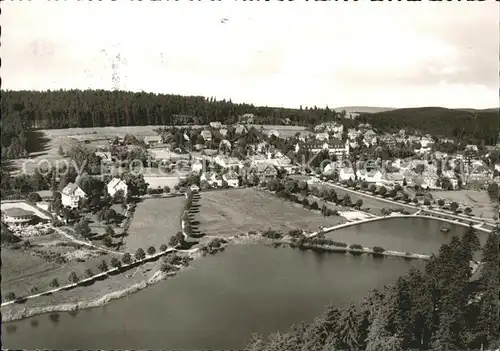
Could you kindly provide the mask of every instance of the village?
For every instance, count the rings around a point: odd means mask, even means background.
[[[402,130],[394,134],[383,134],[376,131],[367,123],[348,129],[338,122],[321,123],[309,131],[293,127],[252,125],[253,116],[248,114],[240,117],[240,123],[228,127],[216,121],[205,127],[161,127],[150,131],[156,134],[139,137],[129,133],[122,137],[95,138],[91,135],[78,135],[78,143],[66,151],[60,146],[58,152],[63,160],[69,160],[78,168],[77,162],[86,168],[79,175],[69,168],[62,178],[52,171],[51,189],[30,193],[31,203],[40,211],[54,215],[56,219],[64,223],[80,217],[77,212],[102,207],[121,213],[126,217],[131,205],[126,200],[132,196],[172,196],[181,194],[188,185],[203,190],[264,185],[275,178],[296,177],[317,177],[351,187],[356,183],[359,188],[395,198],[398,190],[404,189],[403,201],[419,203],[416,195],[429,194],[435,204],[445,208],[494,221],[498,221],[498,191],[500,164],[498,160],[498,148],[473,145],[464,145],[447,138],[440,138]],[[30,221],[30,213],[25,208],[2,205],[3,221],[8,224],[23,224]]]
[[[498,147],[468,145],[452,140],[402,130],[395,134],[380,133],[367,123],[357,123],[356,127],[348,128],[340,121],[320,123],[312,128],[287,125],[254,125],[251,114],[240,116],[239,124],[229,125],[213,122],[205,126],[157,126],[121,128],[97,128],[60,131],[44,131],[51,141],[50,162],[28,159],[32,171],[12,176],[10,192],[2,197],[2,254],[11,264],[3,269],[4,303],[8,319],[23,317],[17,302],[32,299],[29,311],[37,311],[53,304],[80,301],[78,306],[85,306],[104,294],[115,292],[117,286],[128,287],[159,279],[157,274],[174,274],[182,266],[173,266],[171,262],[188,262],[196,252],[214,252],[223,244],[240,236],[251,237],[257,233],[264,239],[282,236],[276,230],[292,234],[297,232],[312,243],[334,243],[341,250],[414,258],[428,259],[430,253],[387,250],[376,245],[372,248],[325,238],[334,236],[337,229],[393,217],[405,218],[434,217],[445,223],[457,224],[490,233],[499,225],[498,198],[499,170]],[[84,284],[102,279],[102,274],[107,278],[90,289]],[[46,297],[53,292],[66,290],[52,300]],[[442,225],[441,231],[449,231],[448,225]],[[160,267],[154,261],[163,256]],[[479,264],[471,261],[475,273]],[[124,273],[136,267],[135,273]]]

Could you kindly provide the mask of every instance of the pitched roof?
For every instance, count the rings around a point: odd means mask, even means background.
[[[144,139],[145,142],[154,141],[161,141],[161,136],[159,135],[155,135],[157,136],[145,136]]]
[[[117,187],[120,183],[122,183],[126,185],[126,184],[122,179],[118,178],[113,178],[108,184],[107,186],[113,188]]]
[[[68,183],[64,188],[62,191],[63,194],[68,195],[72,195],[79,189],[84,193],[83,191],[77,184],[73,183]]]
[[[271,165],[266,163],[256,163],[252,168],[256,170],[258,171],[256,172],[263,172],[270,171],[277,172],[274,166]]]
[[[34,214],[33,212],[29,211],[19,208],[15,207],[17,208],[12,208],[5,210],[5,214],[8,216],[13,217],[22,217],[33,216]]]

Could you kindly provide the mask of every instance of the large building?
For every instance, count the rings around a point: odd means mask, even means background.
[[[71,208],[77,208],[79,205],[80,199],[87,197],[86,193],[75,183],[69,183],[61,192],[61,201],[63,206]]]
[[[12,208],[2,211],[2,221],[8,224],[19,225],[23,225],[28,224],[34,220],[35,216],[34,212],[28,211],[20,208],[14,207],[16,208]]]
[[[107,185],[107,190],[108,194],[112,197],[119,191],[123,191],[123,195],[126,197],[128,189],[127,185],[122,179],[118,178],[113,178]]]
[[[350,146],[348,141],[343,142],[339,139],[333,139],[326,142],[315,141],[309,144],[310,150],[315,153],[325,150],[329,150],[328,151],[330,155],[335,155],[338,160],[345,159],[349,154]]]

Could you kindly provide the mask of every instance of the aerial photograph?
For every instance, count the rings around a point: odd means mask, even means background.
[[[1,24],[1,349],[6,350],[115,350],[368,351],[500,351],[500,90],[499,81],[500,3],[496,1],[207,1],[75,1],[2,1]]]

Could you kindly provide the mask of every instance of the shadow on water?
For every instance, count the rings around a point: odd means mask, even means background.
[[[49,319],[55,324],[58,324],[60,319],[60,314],[58,313],[52,313],[49,315]]]
[[[13,324],[10,324],[6,326],[6,329],[7,333],[15,333],[17,330],[17,325]]]
[[[78,310],[72,310],[74,311],[69,311],[68,314],[72,317],[76,317],[78,314]]]
[[[36,319],[34,319],[30,321],[31,326],[34,328],[38,327],[39,323],[40,322]]]
[[[50,140],[50,139],[45,136],[45,134],[39,131],[31,131],[26,133],[26,148],[28,153],[37,153],[46,151],[49,149],[48,144]]]

